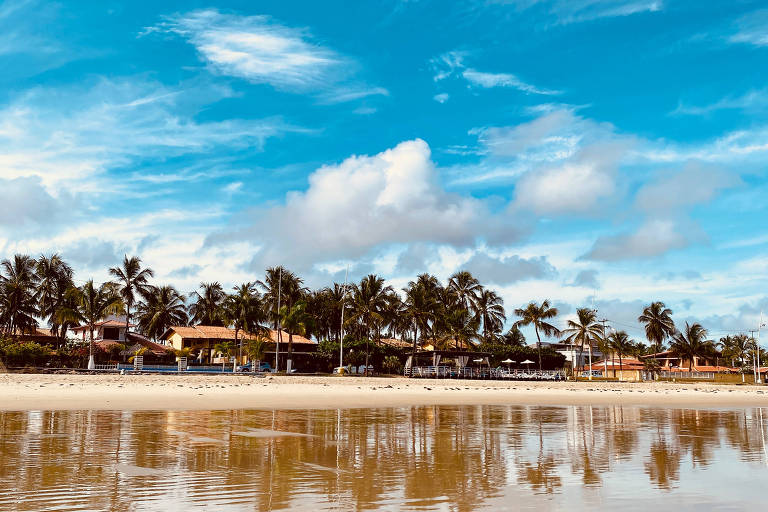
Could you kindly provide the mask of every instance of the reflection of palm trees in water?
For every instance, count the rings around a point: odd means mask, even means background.
[[[716,448],[731,448],[747,462],[765,461],[762,410],[706,411],[603,407],[433,407],[386,409],[290,411],[142,412],[43,412],[41,419],[30,413],[0,413],[0,457],[6,462],[0,469],[0,485],[32,497],[40,486],[53,487],[75,482],[70,489],[100,489],[84,498],[87,508],[117,510],[128,507],[136,496],[167,492],[213,501],[241,492],[254,509],[290,508],[309,496],[355,509],[375,508],[383,503],[430,507],[448,501],[456,511],[473,510],[487,498],[499,495],[512,481],[541,494],[565,492],[567,475],[574,475],[588,486],[600,486],[607,473],[622,465],[647,476],[646,482],[658,489],[669,490],[688,475],[682,469],[712,463]],[[164,478],[132,477],[114,469],[118,463],[161,470]],[[251,428],[306,434],[300,437],[255,437],[241,434]],[[45,436],[36,438],[39,427]]]

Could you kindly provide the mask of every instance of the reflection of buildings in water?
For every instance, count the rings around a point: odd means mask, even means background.
[[[455,510],[472,510],[477,504],[511,486],[521,486],[537,493],[560,493],[571,484],[601,487],[607,475],[621,466],[645,475],[652,488],[670,490],[680,483],[682,467],[695,468],[711,465],[722,446],[734,450],[743,461],[768,463],[765,448],[765,416],[761,409],[724,411],[581,406],[553,407],[430,406],[381,409],[278,411],[122,412],[102,411],[0,412],[0,486],[17,491],[16,497],[33,496],[41,487],[70,493],[86,507],[120,509],[143,496],[206,503],[229,500],[250,504],[251,509],[275,509],[323,497],[326,501],[350,508],[364,508],[383,503],[430,506],[448,500]],[[259,435],[242,435],[251,429],[262,429]],[[281,436],[279,432],[293,432],[302,436]]]

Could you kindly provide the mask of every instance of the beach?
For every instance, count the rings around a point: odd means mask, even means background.
[[[586,382],[519,382],[318,376],[269,376],[264,377],[211,375],[26,374],[0,374],[0,410],[11,411],[50,410],[213,410],[236,409],[307,409],[416,406],[421,405],[636,405],[656,407],[691,407],[695,408],[756,407],[768,406],[768,387],[660,382],[652,383]]]

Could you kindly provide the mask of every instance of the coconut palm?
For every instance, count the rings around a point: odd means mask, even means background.
[[[261,366],[261,362],[263,359],[266,352],[268,339],[266,338],[264,334],[261,333],[256,335],[256,337],[248,339],[245,345],[245,350],[250,361],[255,361],[255,365],[251,365],[254,372],[259,371]]]
[[[226,318],[235,331],[235,343],[240,351],[240,357],[242,357],[242,340],[239,339],[239,334],[242,330],[247,333],[254,333],[259,330],[260,324],[264,319],[264,313],[256,287],[255,283],[248,282],[240,285],[234,288],[234,293],[227,297],[224,308]]]
[[[174,325],[186,325],[189,319],[184,301],[185,297],[178,292],[173,286],[166,285],[159,287],[154,287],[142,293],[144,299],[137,304],[137,316],[139,327],[143,333],[156,340],[170,327]]]
[[[33,330],[37,325],[36,317],[38,312],[35,294],[37,282],[37,277],[35,271],[36,263],[34,259],[26,255],[16,254],[12,260],[6,259],[0,263],[0,321],[3,327],[3,331],[8,334],[21,333]]]
[[[74,274],[72,269],[57,253],[49,256],[41,255],[37,260],[35,270],[37,284],[36,289],[36,297],[38,305],[38,312],[40,317],[48,320],[53,335],[58,337],[62,345],[69,325],[59,325],[54,321],[57,311],[64,307],[64,297],[68,289],[74,286],[73,278]]]
[[[76,307],[63,309],[59,314],[58,322],[72,321],[82,323],[88,326],[89,332],[89,369],[94,368],[93,344],[95,324],[111,314],[120,314],[125,310],[122,300],[115,287],[112,283],[105,283],[97,288],[92,279],[79,288],[71,288],[67,293],[71,303]]]
[[[697,323],[690,324],[686,323],[684,332],[677,332],[672,338],[670,349],[674,354],[682,359],[687,358],[689,362],[688,369],[692,371],[694,359],[698,357],[703,357],[711,354],[714,349],[714,345],[712,341],[706,339],[707,335],[707,331],[701,324]]]
[[[189,307],[189,312],[193,322],[201,325],[224,326],[224,303],[226,299],[226,295],[220,283],[216,282],[208,283],[204,282],[200,284],[200,292],[196,291],[192,292],[191,299],[195,302]]]
[[[582,362],[582,367],[584,359],[583,356],[584,347],[586,344],[591,352],[594,343],[601,338],[601,326],[596,319],[596,314],[594,310],[589,308],[579,308],[577,311],[577,320],[567,320],[567,328],[562,331],[568,335],[564,340],[573,346],[580,345],[579,357]]]
[[[453,340],[453,347],[457,349],[465,348],[470,349],[472,343],[478,339],[479,318],[465,309],[454,309],[447,312],[445,320],[445,334],[444,339]]]
[[[475,277],[468,271],[458,271],[449,278],[447,289],[454,294],[461,307],[471,313],[477,299],[482,292],[483,288]]]
[[[408,329],[413,331],[413,337],[412,360],[415,359],[419,334],[423,338],[429,335],[431,324],[436,320],[436,312],[438,305],[432,284],[429,279],[421,279],[421,275],[417,281],[411,281],[408,286],[404,290],[406,297],[404,305],[404,316],[407,320]]]
[[[282,307],[287,305],[289,310],[296,302],[302,299],[302,297],[307,290],[303,285],[303,280],[289,270],[281,266],[266,268],[264,281],[256,281],[256,285],[263,291],[263,303],[268,320],[272,322],[273,327],[278,333],[278,343],[282,343],[282,329],[278,329],[278,325],[280,321]]]
[[[645,324],[646,337],[653,347],[656,353],[660,352],[663,348],[663,342],[677,332],[674,323],[671,317],[673,313],[663,302],[657,301],[645,307],[642,314],[638,318],[638,322]]]
[[[634,349],[634,344],[625,331],[613,331],[607,338],[607,348],[615,353],[619,358],[621,372],[623,369],[623,356],[631,354]]]
[[[482,323],[482,337],[486,342],[490,341],[491,336],[501,332],[504,323],[506,319],[505,312],[503,305],[503,299],[495,292],[491,290],[482,290],[475,301],[475,314]]]
[[[348,325],[358,323],[364,328],[367,340],[375,339],[377,343],[380,336],[380,328],[384,321],[384,313],[389,304],[389,295],[393,290],[391,286],[386,286],[383,278],[370,274],[362,279],[359,285],[353,287],[352,296],[350,302],[350,315],[347,321]],[[369,354],[368,346],[366,346],[366,357],[365,366],[367,374]]]
[[[224,341],[214,345],[213,350],[216,353],[218,353],[227,358],[232,357],[234,354],[236,346],[233,341],[229,340]],[[222,363],[222,372],[224,371],[226,363],[226,359]]]
[[[122,266],[109,268],[109,274],[116,278],[120,287],[119,291],[125,305],[126,317],[126,326],[125,331],[127,336],[130,323],[131,311],[138,295],[148,294],[151,288],[149,284],[149,279],[155,275],[151,268],[141,268],[141,259],[137,257],[129,257],[125,254]]]
[[[502,343],[509,346],[514,347],[521,347],[525,346],[525,337],[517,325],[513,325],[501,338]]]
[[[286,305],[281,308],[281,328],[288,332],[289,336],[287,355],[287,371],[291,371],[292,365],[293,341],[293,335],[304,335],[306,331],[308,318],[305,309],[307,305],[303,302],[299,302],[291,306]]]
[[[544,300],[540,306],[535,302],[531,302],[524,308],[515,309],[514,314],[520,318],[515,324],[517,327],[533,325],[537,338],[537,346],[539,370],[542,370],[541,347],[541,343],[540,332],[547,336],[557,336],[561,333],[559,329],[547,321],[557,316],[558,312],[557,308],[551,307],[548,300]]]

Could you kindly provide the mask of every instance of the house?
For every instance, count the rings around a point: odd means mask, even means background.
[[[175,350],[192,348],[196,360],[200,363],[213,363],[215,355],[213,349],[217,344],[228,342],[235,343],[235,330],[227,327],[198,325],[196,326],[173,326],[168,328],[161,338],[167,345]],[[295,360],[300,360],[308,354],[315,352],[317,348],[317,342],[302,336],[293,334],[293,352]],[[278,343],[278,331],[269,329],[265,353],[265,359],[274,361]],[[285,368],[282,362],[286,356],[289,338],[289,334],[283,329],[280,342],[280,351],[281,367]],[[245,341],[255,336],[240,330],[237,337],[239,341]],[[243,355],[241,363],[247,362],[247,355]],[[294,361],[294,368],[299,365]]]
[[[53,333],[50,329],[46,329],[37,327],[30,331],[21,331],[23,332],[16,331],[11,337],[21,342],[34,342],[42,345],[57,346],[60,340]]]
[[[564,342],[558,342],[554,343],[542,342],[541,344],[542,348],[549,347],[566,358],[566,363],[573,369],[575,363],[576,368],[586,367],[590,361],[589,346],[585,345],[582,353],[580,345],[574,345]],[[603,357],[603,353],[598,349],[597,344],[593,344],[591,354],[591,358],[593,362]],[[529,348],[536,348],[536,344],[534,343],[529,345]]]
[[[691,366],[693,371],[708,372],[722,372],[726,373],[737,372],[738,369],[725,366],[720,363],[728,362],[723,359],[721,352],[714,352],[711,356],[703,357],[694,357],[692,365],[689,364],[690,360],[678,356],[670,350],[660,352],[641,356],[642,360],[652,359],[659,363],[660,370],[669,371],[689,371],[689,366]]]
[[[96,358],[117,360],[120,353],[131,347],[135,349],[146,348],[150,356],[157,360],[169,359],[169,348],[154,342],[144,336],[126,329],[125,317],[111,315],[94,324],[93,338]],[[90,328],[87,324],[71,328],[70,331],[78,338],[87,343],[90,339]],[[129,323],[128,328],[135,327],[137,325]]]

